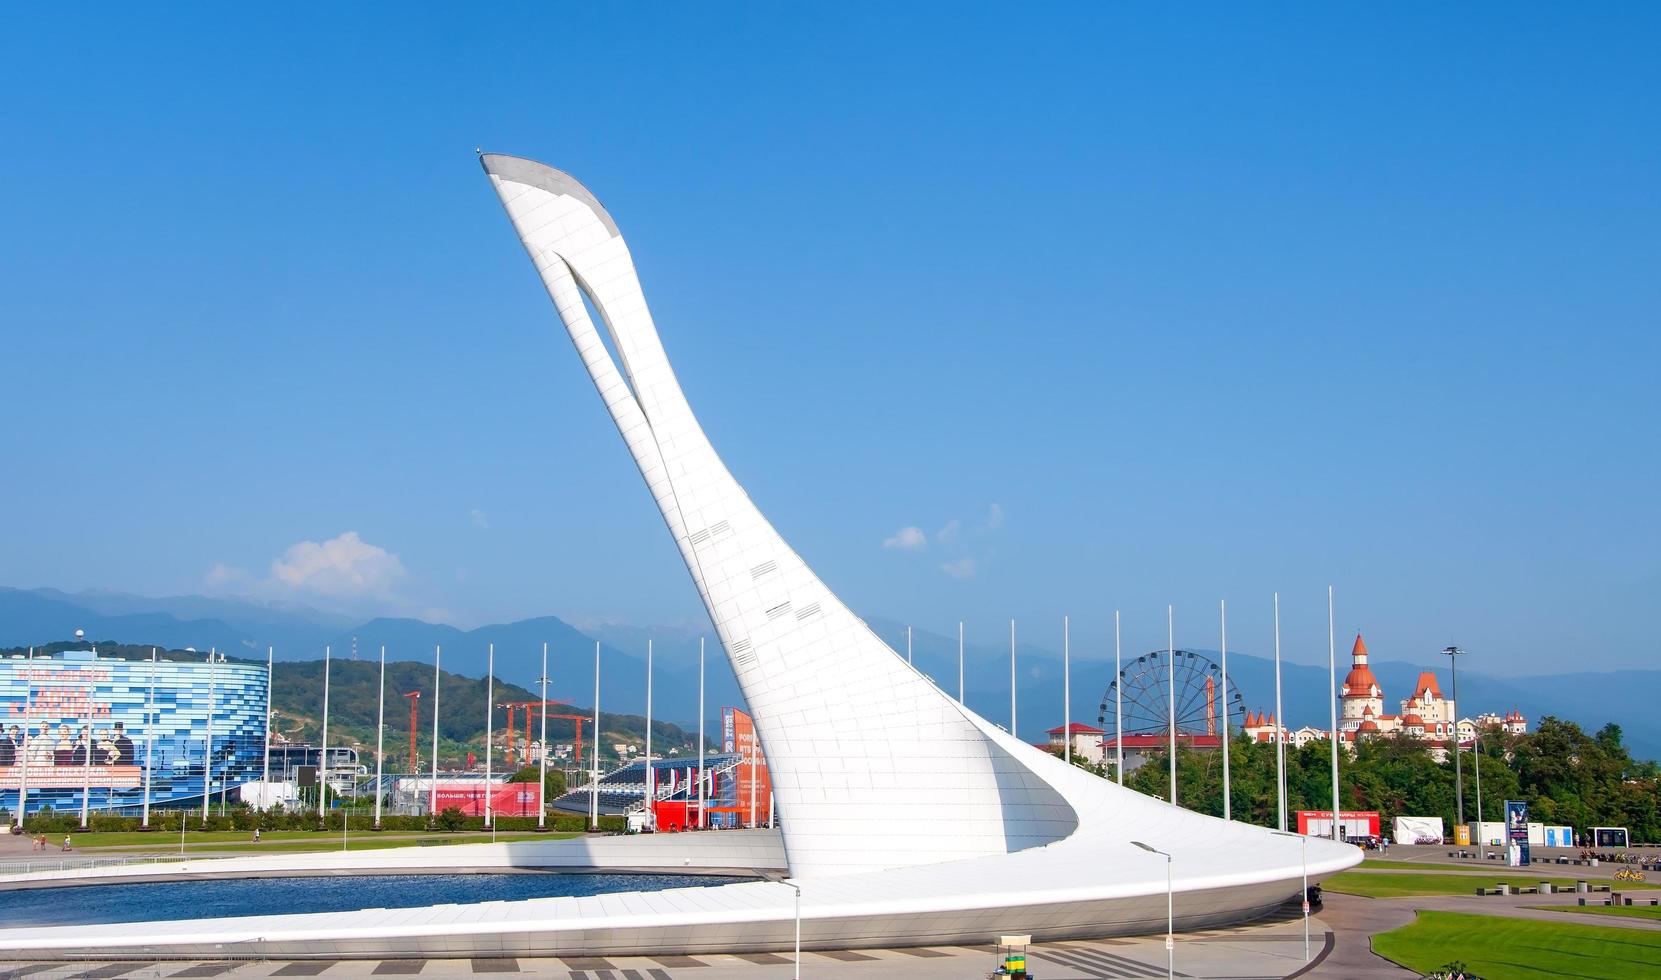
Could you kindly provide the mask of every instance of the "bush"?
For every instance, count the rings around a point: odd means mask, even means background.
[[[467,818],[459,808],[450,807],[443,810],[434,820],[434,827],[441,831],[454,833],[463,830],[467,823]]]

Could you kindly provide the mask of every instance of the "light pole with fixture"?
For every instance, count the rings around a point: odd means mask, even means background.
[[[1302,834],[1295,834],[1283,831],[1271,831],[1275,836],[1292,837],[1296,838],[1302,843],[1302,912],[1304,923],[1304,937],[1305,957],[1306,963],[1311,959],[1309,924],[1310,909],[1309,890],[1307,874],[1307,836]]]
[[[1131,841],[1133,845],[1148,852],[1163,856],[1167,862],[1167,928],[1166,947],[1168,962],[1167,977],[1174,977],[1174,895],[1172,883],[1172,855],[1140,841]]]
[[[1457,658],[1464,653],[1459,647],[1450,645],[1442,650],[1442,654],[1450,658],[1451,689],[1453,704],[1451,713],[1453,717],[1456,778],[1456,826],[1464,826],[1461,754],[1458,729],[1457,666]],[[1480,812],[1478,816],[1480,822]]]
[[[762,877],[766,880],[790,887],[794,890],[794,928],[795,926],[793,980],[800,980],[801,976],[800,968],[801,938],[801,889],[796,883],[783,877],[776,873],[763,873]]]

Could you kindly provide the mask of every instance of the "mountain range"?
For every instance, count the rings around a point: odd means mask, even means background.
[[[357,622],[300,605],[198,596],[149,598],[111,592],[0,588],[0,647],[65,641],[81,628],[92,639],[173,647],[218,648],[242,656],[261,656],[269,644],[280,662],[320,660],[325,646],[349,662],[355,645],[357,660],[374,660],[384,643],[390,661],[430,662],[438,646],[444,671],[472,677],[484,676],[489,645],[494,643],[497,677],[533,691],[540,676],[542,643],[549,643],[550,697],[592,705],[595,646],[600,647],[603,710],[642,715],[646,707],[646,641],[653,645],[653,716],[695,730],[698,700],[698,640],[707,635],[705,717],[712,725],[722,706],[744,704],[725,656],[712,634],[682,627],[651,628],[622,624],[599,624],[580,629],[552,615],[468,630],[401,617]],[[1661,757],[1661,724],[1652,709],[1661,671],[1633,670],[1508,677],[1464,669],[1458,677],[1463,716],[1518,709],[1533,723],[1546,714],[1574,721],[1591,731],[1611,722],[1619,725],[1635,757]],[[1054,650],[1021,642],[1016,652],[1019,689],[1017,733],[1035,743],[1062,720],[1062,659]],[[964,646],[965,699],[970,707],[998,724],[1009,725],[1010,675],[1008,646],[970,643]],[[1282,661],[1284,716],[1291,727],[1328,725],[1329,677],[1324,666]],[[1095,724],[1114,669],[1111,660],[1079,656],[1071,661],[1072,719]],[[912,649],[915,666],[955,696],[959,655],[956,637],[913,628]],[[1248,710],[1273,710],[1273,661],[1266,656],[1230,651],[1230,679]],[[1452,694],[1446,665],[1375,659],[1370,663],[1390,708],[1411,694],[1421,671],[1435,670],[1444,694]],[[867,624],[901,656],[906,650],[906,626],[876,617]],[[1339,679],[1349,664],[1347,643],[1340,650]],[[1124,651],[1125,663],[1147,651]]]

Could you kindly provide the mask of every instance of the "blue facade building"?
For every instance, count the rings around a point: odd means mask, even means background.
[[[90,649],[47,656],[0,658],[0,806],[15,819],[21,807],[29,815],[49,807],[55,812],[79,812],[85,799],[90,811],[138,814],[147,793],[152,809],[202,806],[205,792],[234,798],[239,785],[262,777],[269,705],[268,673],[264,664],[201,660],[129,660],[100,656]]]

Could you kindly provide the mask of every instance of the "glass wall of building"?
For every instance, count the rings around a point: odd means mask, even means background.
[[[20,656],[0,659],[0,714],[4,730],[0,743],[0,808],[17,817],[20,800],[29,815],[49,807],[55,812],[80,812],[84,799],[92,811],[137,814],[143,806],[147,781],[151,808],[200,807],[205,792],[234,798],[237,786],[262,777],[268,705],[267,673],[264,663],[208,661],[130,660],[102,657],[89,649],[27,659]]]

